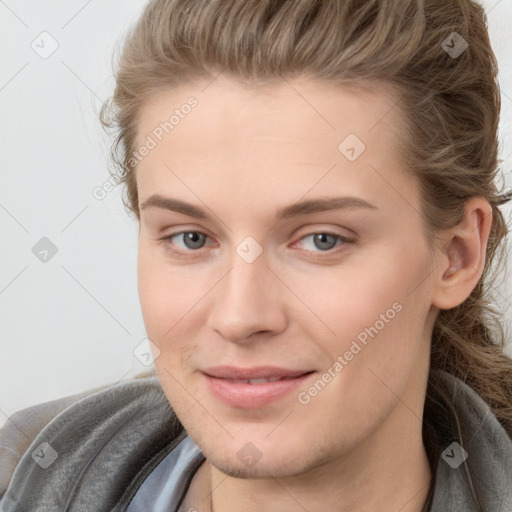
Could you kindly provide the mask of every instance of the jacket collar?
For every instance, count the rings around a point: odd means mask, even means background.
[[[433,372],[447,392],[452,406],[458,417],[459,428],[453,429],[451,434],[443,436],[443,443],[437,447],[439,457],[435,474],[435,485],[430,512],[460,511],[465,512],[512,512],[512,440],[494,415],[486,402],[469,386],[459,379],[444,371],[438,370]],[[477,502],[473,501],[471,487],[477,497]]]

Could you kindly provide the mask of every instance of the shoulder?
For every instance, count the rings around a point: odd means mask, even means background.
[[[23,455],[42,429],[55,417],[72,404],[99,390],[97,389],[87,390],[87,391],[42,403],[19,410],[9,417],[0,432],[0,496],[4,493],[7,487],[14,469]]]
[[[122,494],[139,470],[152,461],[160,452],[165,453],[167,448],[183,429],[162,390],[157,377],[153,376],[139,378],[31,407],[14,414],[0,433],[0,494],[5,510],[11,510],[8,503],[19,504],[23,502],[22,491],[28,489],[45,497],[48,493],[44,489],[66,496],[66,504],[73,500],[74,489],[79,485],[97,487],[98,476],[104,485],[98,493],[104,492],[106,501]],[[52,511],[53,503],[41,503]],[[115,474],[122,475],[115,483],[112,479]],[[137,460],[137,468],[132,464]]]
[[[435,413],[442,422],[437,423],[443,427],[438,438],[439,443],[437,447],[438,459],[435,477],[436,483],[432,510],[471,510],[478,505],[481,510],[489,511],[500,510],[512,510],[512,439],[493,413],[490,407],[469,385],[445,371],[438,370],[432,373],[437,380],[436,399],[437,404]]]

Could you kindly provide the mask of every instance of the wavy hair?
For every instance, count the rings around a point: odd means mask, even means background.
[[[104,129],[115,131],[115,140],[110,149],[114,180],[125,185],[126,195],[123,200],[128,210],[139,218],[137,186],[133,158],[137,136],[138,117],[144,104],[155,92],[176,87],[196,78],[214,78],[220,71],[251,84],[260,85],[284,78],[304,75],[342,85],[366,87],[379,83],[389,85],[396,93],[395,110],[408,126],[400,138],[404,158],[419,184],[424,222],[432,243],[440,231],[454,226],[460,221],[467,199],[477,196],[484,197],[492,207],[493,220],[483,273],[469,297],[457,307],[439,312],[432,335],[431,363],[425,405],[423,436],[427,437],[444,425],[445,419],[435,414],[433,404],[445,393],[432,370],[443,369],[470,385],[488,404],[508,433],[512,436],[512,361],[504,352],[505,338],[500,313],[492,304],[494,285],[504,260],[507,226],[500,208],[511,197],[497,188],[500,169],[498,131],[501,104],[497,61],[490,44],[486,15],[482,7],[473,0],[264,0],[151,0],[124,40],[115,71],[116,83],[114,94],[102,106],[100,117]],[[468,46],[459,56],[446,51],[455,47],[454,40]],[[435,456],[426,447],[430,462],[435,467]]]

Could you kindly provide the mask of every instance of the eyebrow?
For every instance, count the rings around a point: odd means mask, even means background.
[[[331,198],[306,200],[285,207],[278,210],[276,214],[276,220],[283,220],[303,215],[332,210],[361,208],[378,210],[377,207],[360,198],[354,197],[333,197]],[[165,197],[158,194],[153,194],[140,206],[140,210],[145,210],[152,207],[159,208],[183,214],[198,219],[209,219],[210,217],[204,210],[199,207],[175,198]]]

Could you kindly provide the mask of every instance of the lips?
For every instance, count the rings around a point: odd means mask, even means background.
[[[269,379],[279,380],[287,378],[295,378],[311,371],[306,369],[298,370],[269,366],[264,366],[249,368],[241,368],[226,366],[216,366],[205,370],[202,372],[212,377],[233,380],[239,380],[244,381],[262,379]]]
[[[239,368],[223,366],[218,366],[203,371],[208,389],[216,399],[229,406],[242,409],[252,409],[261,408],[288,395],[299,386],[306,383],[315,372],[310,370],[298,370],[274,367]]]

